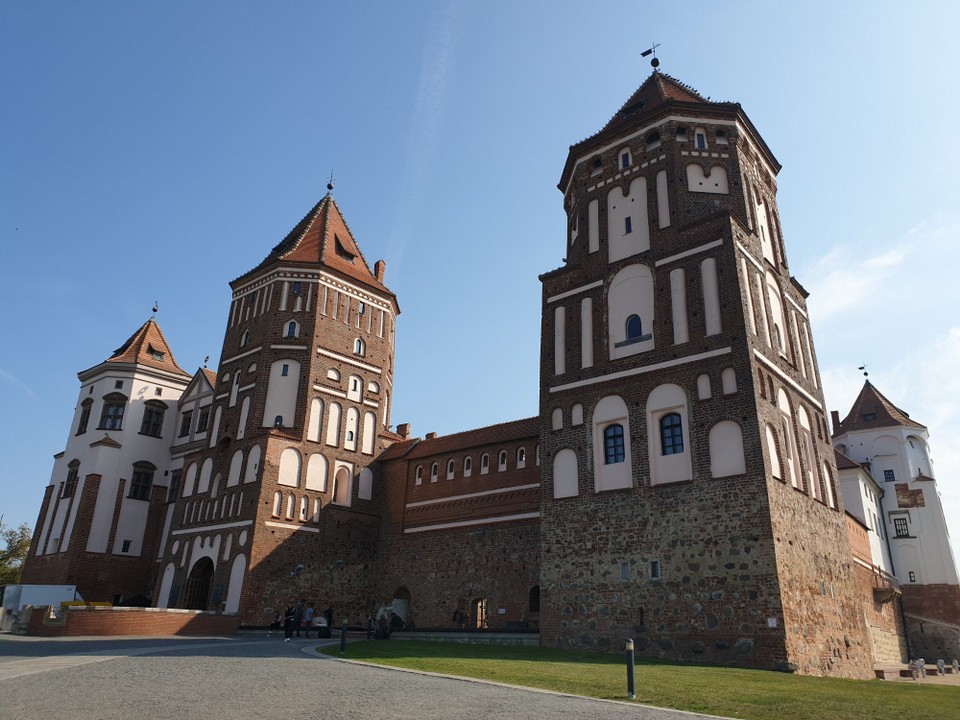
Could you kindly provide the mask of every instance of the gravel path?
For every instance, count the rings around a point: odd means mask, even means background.
[[[530,718],[665,720],[696,720],[705,716],[509,687],[486,683],[386,669],[306,655],[317,641],[297,640],[288,644],[273,638],[183,639],[99,641],[84,648],[82,641],[24,643],[33,651],[28,654],[4,636],[0,636],[0,717],[26,720],[68,717],[81,720],[176,719],[268,718],[272,720],[311,720],[324,718],[376,720],[422,720],[494,717],[498,720]],[[11,676],[11,668],[32,671]]]

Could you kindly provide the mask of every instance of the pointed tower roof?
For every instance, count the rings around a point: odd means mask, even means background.
[[[161,330],[154,318],[150,318],[119,348],[104,362],[111,363],[125,363],[138,364],[190,377],[190,374],[185,371],[177,364]]]
[[[862,388],[849,413],[840,423],[840,429],[837,435],[841,435],[852,431],[867,430],[885,427],[895,427],[900,426],[922,428],[926,426],[910,419],[906,413],[898,408],[884,396],[867,380]]]
[[[260,264],[233,282],[235,283],[274,263],[281,261],[321,264],[367,286],[393,296],[393,294],[372,272],[330,192],[328,192],[265,258]]]
[[[682,102],[722,104],[715,103],[702,96],[693,88],[670,76],[655,70],[629,98],[600,131],[605,132],[629,121],[639,114],[647,112],[670,100],[674,100]]]

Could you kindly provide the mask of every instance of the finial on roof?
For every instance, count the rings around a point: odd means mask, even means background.
[[[206,355],[203,361],[203,368],[206,370],[210,355]]]
[[[858,369],[863,372],[863,376],[868,379],[869,372],[868,374],[867,367],[868,367],[866,363],[865,364],[859,367]]]
[[[157,313],[159,308],[158,305],[158,301],[155,301],[154,305],[152,309],[153,315],[152,317],[155,318],[156,314]]]
[[[328,193],[332,192],[334,188],[334,183],[333,172],[331,169],[330,177],[327,185]]]
[[[641,53],[641,57],[646,57],[652,54],[654,56],[650,61],[651,66],[653,67],[655,72],[659,72],[658,67],[659,69],[660,62],[656,55],[656,50],[659,45],[658,43],[654,42],[651,48]]]

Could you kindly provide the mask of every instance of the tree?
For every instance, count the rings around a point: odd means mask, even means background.
[[[30,525],[22,524],[16,528],[7,528],[0,520],[0,547],[0,585],[19,583],[24,562],[28,553],[32,537]]]

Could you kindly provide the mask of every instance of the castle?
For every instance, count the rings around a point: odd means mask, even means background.
[[[599,132],[571,147],[559,183],[567,219],[565,264],[543,274],[539,415],[448,436],[411,437],[409,426],[390,423],[397,299],[385,283],[385,264],[369,265],[330,191],[255,268],[233,281],[219,368],[190,374],[180,368],[153,318],[106,360],[83,373],[75,420],[46,491],[23,582],[76,583],[83,597],[238,613],[245,624],[262,626],[291,598],[309,597],[357,623],[385,603],[417,627],[449,626],[456,610],[474,627],[536,627],[545,646],[614,650],[632,636],[641,655],[852,677],[869,677],[876,662],[899,662],[925,642],[947,654],[960,638],[960,588],[926,451],[926,432],[883,398],[883,410],[859,410],[880,397],[869,384],[832,442],[803,288],[789,270],[776,202],[778,162],[738,103],[712,102],[666,74],[654,71]],[[904,452],[887,486],[888,437]]]

